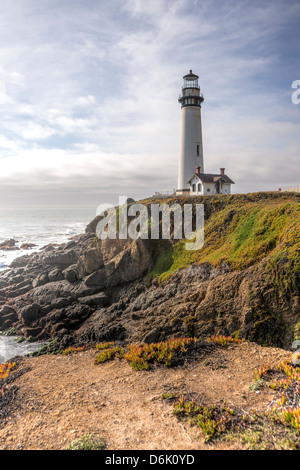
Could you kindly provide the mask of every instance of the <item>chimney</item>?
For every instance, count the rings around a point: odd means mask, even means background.
[[[201,167],[200,166],[196,166],[196,167],[195,171],[198,176],[200,173]]]
[[[220,168],[220,174],[223,175],[225,174],[225,168]]]

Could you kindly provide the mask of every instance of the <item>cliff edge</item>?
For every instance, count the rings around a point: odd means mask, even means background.
[[[152,198],[138,202],[150,208],[151,204],[203,204],[205,221],[204,247],[199,250],[186,251],[184,247],[185,240],[176,240],[172,231],[170,240],[122,239],[99,240],[95,232],[99,218],[89,224],[84,234],[66,244],[58,246],[49,245],[39,252],[16,259],[10,269],[0,274],[0,330],[4,331],[10,328],[26,338],[43,339],[57,338],[63,347],[101,341],[153,342],[176,336],[206,337],[213,334],[231,335],[267,346],[275,346],[289,349],[293,341],[300,338],[300,205],[295,193],[255,193],[242,195],[199,197],[180,197],[164,199]]]

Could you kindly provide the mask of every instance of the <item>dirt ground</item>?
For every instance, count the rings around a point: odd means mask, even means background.
[[[135,371],[123,360],[114,360],[98,365],[93,364],[97,353],[95,349],[68,355],[51,355],[27,358],[23,358],[18,365],[18,372],[22,372],[11,382],[10,386],[17,386],[16,393],[11,412],[0,425],[0,450],[64,450],[74,440],[88,433],[105,439],[108,450],[184,450],[245,449],[241,444],[226,442],[220,440],[205,444],[199,429],[177,419],[172,413],[173,404],[162,398],[163,392],[172,392],[179,395],[188,394],[200,402],[220,404],[225,400],[233,407],[238,407],[247,413],[252,409],[265,410],[275,396],[275,392],[266,388],[262,390],[251,390],[248,385],[254,381],[254,372],[260,365],[274,363],[290,356],[288,352],[273,348],[263,348],[253,343],[246,342],[241,344],[233,344],[224,348],[218,347],[205,357],[200,357],[188,364],[172,368],[158,367],[148,371]]]

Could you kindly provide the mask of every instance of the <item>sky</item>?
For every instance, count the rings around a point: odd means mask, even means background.
[[[235,183],[231,192],[242,193],[283,189],[300,185],[299,163],[300,151],[300,105],[292,101],[292,83],[300,78],[299,30],[300,1],[280,0],[55,0],[0,0],[0,208],[21,207],[95,207],[104,203],[117,203],[120,195],[137,199],[153,195],[155,191],[170,190],[177,187],[180,140],[181,111],[178,99],[183,82],[182,78],[191,69],[198,75],[204,102],[201,108],[205,173],[218,173],[221,166]]]

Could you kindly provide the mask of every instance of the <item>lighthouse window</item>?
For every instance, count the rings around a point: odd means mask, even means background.
[[[201,145],[197,144],[197,156],[199,156],[200,152],[200,146]]]

